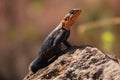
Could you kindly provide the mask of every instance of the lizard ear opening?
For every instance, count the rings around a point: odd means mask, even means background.
[[[67,17],[63,20],[68,21],[69,19],[69,17]]]

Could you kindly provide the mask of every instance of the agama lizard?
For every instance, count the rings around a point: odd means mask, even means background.
[[[40,69],[50,64],[49,61],[53,56],[57,57],[59,53],[60,54],[63,50],[61,48],[61,43],[63,43],[67,48],[71,47],[71,46],[67,40],[70,34],[70,28],[71,26],[76,20],[79,16],[81,12],[81,10],[77,9],[72,9],[74,10],[70,10],[68,14],[66,14],[62,21],[60,23],[47,37],[43,42],[40,49],[39,56],[34,60],[32,62],[29,67],[29,70],[33,72],[34,73],[38,71]]]

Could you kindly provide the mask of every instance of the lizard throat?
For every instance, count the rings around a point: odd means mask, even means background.
[[[70,30],[70,27],[72,26],[63,26],[64,29],[69,30]]]

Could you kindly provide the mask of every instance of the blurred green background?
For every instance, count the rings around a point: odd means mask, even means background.
[[[120,30],[120,0],[69,0],[0,0],[0,80],[20,80],[24,78],[24,77],[28,72],[28,67],[31,61],[38,55],[38,50],[39,52],[40,45],[45,38],[50,32],[52,30],[57,26],[66,13],[70,10],[75,8],[79,8],[83,10],[79,18],[76,22],[72,27],[71,35],[69,39],[69,42],[74,45],[83,45],[88,44],[96,47],[100,49],[104,52],[114,55],[120,58],[120,36],[119,38]]]

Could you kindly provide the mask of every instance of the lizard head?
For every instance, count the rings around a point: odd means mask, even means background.
[[[74,10],[70,10],[68,14],[66,14],[62,21],[61,20],[63,28],[68,29],[66,30],[70,30],[71,25],[74,23],[79,16],[81,12],[81,10],[77,9],[72,9]]]

